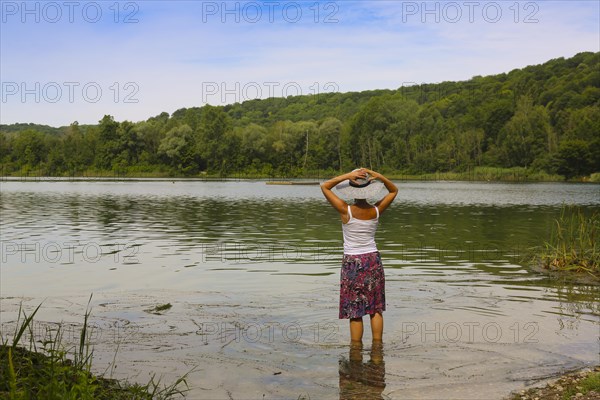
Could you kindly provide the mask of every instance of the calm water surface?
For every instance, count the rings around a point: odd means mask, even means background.
[[[191,370],[189,398],[298,398],[301,394],[315,399],[498,398],[563,371],[599,363],[600,296],[596,286],[570,284],[530,271],[527,260],[533,248],[546,240],[563,204],[578,204],[588,211],[600,208],[600,186],[577,184],[508,184],[420,182],[400,183],[400,195],[382,218],[377,238],[386,271],[387,303],[383,348],[372,348],[367,326],[364,349],[350,349],[346,322],[337,319],[341,227],[338,215],[323,199],[318,186],[273,186],[261,181],[217,182],[148,180],[120,182],[1,182],[2,256],[0,292],[3,336],[12,330],[20,302],[30,309],[43,301],[36,333],[59,320],[77,329],[91,293],[97,369],[102,372],[115,359],[114,377],[127,376],[145,382],[152,371],[163,375],[168,382]],[[153,306],[170,302],[174,307],[161,315],[146,312]]]

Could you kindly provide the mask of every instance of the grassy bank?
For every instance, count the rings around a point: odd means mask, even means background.
[[[477,167],[475,168],[461,172],[441,172],[422,174],[418,175],[412,174],[391,173],[387,175],[392,179],[405,180],[431,180],[454,181],[490,181],[513,182],[562,182],[566,179],[560,175],[553,175],[525,168],[506,168],[484,167]],[[581,178],[574,181],[589,181],[589,178]]]
[[[590,213],[584,213],[579,207],[569,206],[563,206],[560,217],[554,221],[549,241],[546,242],[538,257],[537,261],[543,269],[568,273],[574,273],[585,274],[600,281],[600,246],[598,239],[600,224],[600,214],[596,209]]]
[[[112,179],[131,178],[167,178],[226,179],[306,179],[323,180],[333,177],[341,172],[330,170],[318,170],[304,171],[300,169],[286,174],[270,173],[265,173],[258,171],[239,171],[222,173],[216,172],[203,172],[196,174],[184,175],[164,170],[142,170],[136,169],[115,171],[111,170],[99,170],[93,169],[55,176],[44,170],[31,170],[15,171],[5,174],[6,177],[35,179],[33,178],[54,177],[83,179],[106,178]],[[391,179],[403,181],[488,181],[511,182],[565,182],[565,177],[520,167],[510,168],[482,167],[476,167],[462,172],[441,172],[416,174],[399,171],[385,170],[381,171]],[[568,180],[572,182],[587,182],[600,183],[600,173],[596,173],[589,176],[579,177]]]
[[[96,399],[117,400],[124,399],[156,400],[170,399],[182,396],[187,390],[185,376],[170,385],[165,385],[152,377],[149,383],[142,385],[134,383],[123,382],[102,376],[96,376],[92,373],[93,351],[89,344],[88,319],[91,313],[87,310],[79,337],[79,343],[70,347],[65,346],[63,339],[63,332],[60,325],[55,329],[47,329],[41,338],[34,338],[33,319],[40,306],[29,316],[19,309],[19,318],[10,344],[8,338],[1,338],[0,351],[0,399],[20,400],[31,399]]]

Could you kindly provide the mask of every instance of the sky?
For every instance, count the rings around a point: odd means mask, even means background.
[[[77,121],[81,124],[96,124],[106,113],[118,120],[140,121],[164,112],[172,113],[180,108],[199,107],[205,104],[220,105],[267,97],[398,88],[428,83],[467,80],[475,76],[497,74],[563,57],[567,58],[584,51],[600,52],[600,1],[395,1],[377,0],[355,1],[154,1],[150,0],[134,1],[0,1],[0,124],[35,123],[61,127]]]

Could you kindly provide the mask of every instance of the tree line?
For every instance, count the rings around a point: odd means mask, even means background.
[[[0,161],[4,175],[19,175],[41,170],[45,175],[60,176],[109,171],[132,175],[151,174],[194,176],[204,172],[224,176],[240,173],[262,176],[300,176],[317,169],[325,174],[362,166],[389,172],[412,174],[452,171],[459,172],[478,167],[521,167],[571,178],[600,172],[600,53],[585,52],[568,59],[561,58],[494,76],[477,76],[467,81],[404,86],[397,89],[296,96],[247,101],[224,106],[206,106],[179,109],[171,114],[165,112],[141,122],[117,121],[108,114],[95,125],[83,125],[73,122],[70,126],[58,128],[31,124],[0,125]]]

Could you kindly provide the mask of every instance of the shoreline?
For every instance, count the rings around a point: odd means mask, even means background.
[[[544,275],[552,279],[559,280],[559,279],[566,283],[581,285],[600,286],[600,276],[598,276],[583,272],[579,272],[572,270],[549,269],[534,263],[527,266],[532,271]]]
[[[505,400],[533,400],[568,399],[595,400],[600,399],[600,363],[599,365],[568,371],[562,374],[550,378],[540,385],[536,385],[532,387],[518,391],[513,391]]]
[[[58,172],[53,173],[43,168],[32,168],[6,169],[0,164],[0,181],[10,179],[127,179],[163,179],[167,180],[180,179],[213,180],[255,180],[288,181],[308,180],[323,181],[342,172],[334,169],[311,169],[288,171],[274,170],[246,170],[198,171],[192,174],[183,174],[167,169],[143,169],[129,168],[105,170],[93,168]],[[493,182],[563,182],[586,183],[600,183],[600,172],[592,173],[588,175],[578,176],[567,179],[562,175],[548,173],[524,167],[513,167],[509,168],[488,166],[478,166],[459,171],[413,172],[402,170],[392,170],[386,169],[382,171],[389,179],[401,181],[430,181]]]
[[[34,175],[22,176],[14,175],[0,176],[0,182],[124,182],[142,182],[146,181],[167,182],[227,182],[250,181],[264,181],[270,184],[288,184],[292,185],[305,184],[317,184],[324,181],[327,177],[299,177],[295,178],[283,177],[253,176],[227,176],[221,177],[216,175],[196,176],[185,177],[181,176],[124,175],[106,174],[107,175],[55,176]],[[540,183],[558,183],[599,185],[600,181],[594,181],[589,179],[567,180],[519,179],[495,179],[477,178],[471,179],[441,175],[397,175],[391,174],[390,179],[400,182],[462,182],[485,183],[513,183],[517,184]]]

